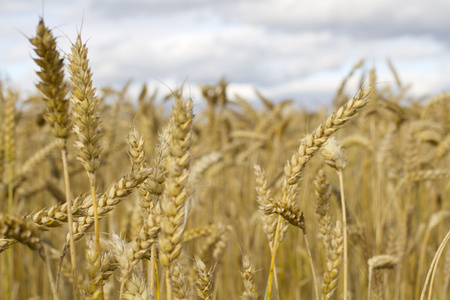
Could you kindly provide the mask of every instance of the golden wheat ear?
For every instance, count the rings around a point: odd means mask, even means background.
[[[198,299],[211,300],[214,289],[213,274],[213,270],[207,271],[206,266],[203,261],[198,257],[195,261],[196,276],[195,281],[195,290]]]
[[[93,86],[92,79],[92,73],[89,65],[89,61],[87,57],[88,51],[86,44],[83,44],[79,34],[76,41],[74,45],[72,43],[71,53],[68,57],[70,64],[68,69],[71,76],[72,90],[71,95],[71,99],[73,106],[73,112],[74,122],[73,129],[77,136],[77,140],[74,145],[78,150],[78,157],[85,169],[90,174],[94,174],[100,165],[100,161],[102,150],[100,139],[102,135],[100,123],[100,100],[96,94],[96,90]]]
[[[255,270],[250,260],[247,256],[244,256],[242,260],[243,273],[242,271],[241,274],[243,280],[244,286],[244,290],[241,295],[241,299],[244,300],[256,300],[257,296],[254,279],[255,271]]]
[[[14,216],[4,214],[0,212],[0,235],[7,239],[12,239],[27,246],[31,249],[38,252],[41,257],[45,260],[45,255],[42,243],[41,236],[41,232],[35,224],[25,219]]]
[[[162,263],[166,267],[180,255],[182,245],[181,241],[184,230],[185,218],[185,203],[188,196],[186,186],[189,174],[189,155],[191,132],[191,125],[193,116],[192,111],[192,100],[185,101],[182,96],[177,94],[174,98],[173,113],[173,117],[170,128],[169,147],[169,154],[167,158],[167,178],[165,182],[165,193],[161,205],[163,215],[161,223],[161,228],[160,245],[161,251],[160,258]]]
[[[34,50],[37,56],[34,60],[41,69],[36,72],[40,79],[36,85],[43,95],[46,107],[48,111],[44,116],[45,119],[50,126],[54,136],[66,140],[70,134],[69,101],[67,98],[68,89],[64,81],[64,60],[57,50],[56,39],[49,28],[45,26],[43,19],[41,19],[36,29],[36,37],[29,39],[30,43],[34,46]]]

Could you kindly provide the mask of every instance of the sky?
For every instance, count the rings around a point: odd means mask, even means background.
[[[131,79],[130,94],[137,94],[143,84],[164,94],[186,82],[195,99],[200,100],[199,84],[213,84],[223,77],[229,82],[229,96],[237,94],[250,100],[256,99],[255,89],[274,101],[292,99],[299,105],[310,107],[331,103],[334,94],[343,78],[361,58],[366,62],[356,76],[355,83],[374,66],[377,70],[379,84],[395,85],[395,81],[386,63],[386,58],[391,60],[404,84],[411,84],[410,95],[417,97],[428,97],[450,89],[450,1],[444,0],[362,0],[173,0],[1,0],[0,5],[0,78],[7,79],[20,90],[31,93],[35,91],[36,67],[32,59],[35,55],[27,38],[34,36],[39,19],[43,16],[46,24],[58,38],[58,45],[63,53],[70,52],[70,44],[80,32],[89,49],[90,64],[94,73],[93,79],[95,87],[111,86],[118,89]],[[356,84],[349,86],[349,94],[356,93]]]

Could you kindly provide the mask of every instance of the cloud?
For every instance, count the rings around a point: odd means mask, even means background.
[[[308,0],[294,0],[274,1],[270,0],[252,1],[247,0],[227,6],[223,11],[223,15],[229,16],[230,19],[271,27],[275,27],[285,30],[301,31],[306,30],[329,30],[336,33],[349,34],[363,38],[383,37],[414,34],[429,34],[437,36],[441,34],[448,36],[448,28],[450,24],[448,13],[450,9],[450,2],[443,0],[433,0],[425,2],[419,1],[391,0],[364,1],[350,0],[345,1],[324,0],[320,1]]]
[[[111,85],[119,88],[131,77],[139,86],[142,82],[180,84],[187,78],[192,86],[202,83],[213,83],[223,76],[232,83],[233,92],[240,91],[251,98],[253,86],[277,100],[284,98],[330,100],[341,80],[355,62],[362,58],[366,59],[366,71],[373,66],[386,69],[385,60],[388,56],[397,66],[401,77],[413,83],[415,93],[423,93],[428,85],[435,92],[450,88],[448,81],[449,63],[450,20],[447,16],[450,6],[447,1],[412,2],[396,0],[361,1],[263,0],[217,1],[197,0],[193,1],[177,0],[172,1],[140,0],[125,1],[113,0],[92,0],[68,2],[46,0],[44,9],[45,21],[59,37],[58,41],[62,51],[66,53],[70,50],[70,40],[74,40],[77,32],[81,31],[83,39],[88,44],[90,61],[94,74],[94,83],[98,86]],[[42,12],[41,3],[29,0],[16,0],[13,5],[6,1],[0,4],[0,43],[5,46],[0,51],[1,73],[10,73],[13,80],[26,82],[35,77],[31,46],[20,31],[29,36],[34,34],[35,27]],[[380,80],[393,80],[382,78],[389,72],[380,72]]]

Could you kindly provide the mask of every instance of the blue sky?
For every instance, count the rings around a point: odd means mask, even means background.
[[[361,72],[366,72],[374,65],[378,71],[378,80],[383,84],[395,84],[386,64],[386,58],[391,59],[404,83],[413,85],[409,94],[419,97],[438,93],[450,89],[450,1],[378,0],[355,1],[313,0],[191,0],[96,0],[46,0],[43,8],[42,1],[30,0],[3,0],[0,5],[0,77],[9,78],[16,87],[29,92],[34,91],[35,73],[36,68],[31,58],[34,54],[26,37],[33,36],[40,16],[44,15],[46,23],[57,36],[61,51],[68,52],[71,40],[75,39],[77,31],[81,29],[83,39],[88,42],[90,60],[94,75],[94,84],[98,87],[112,86],[119,88],[128,80],[132,78],[131,93],[137,93],[144,82],[151,88],[158,88],[162,95],[168,91],[167,86],[175,88],[187,79],[195,97],[200,98],[197,86],[201,83],[213,83],[224,77],[231,82],[229,91],[251,99],[255,98],[254,89],[275,100],[291,98],[300,104],[312,107],[329,103],[341,80],[359,59],[366,59]]]

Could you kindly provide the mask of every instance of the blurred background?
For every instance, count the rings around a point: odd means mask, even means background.
[[[268,98],[278,102],[288,97],[304,108],[315,108],[320,104],[330,104],[341,81],[361,58],[366,60],[359,72],[363,77],[372,66],[377,68],[379,84],[393,84],[395,80],[385,60],[390,58],[404,85],[411,84],[409,92],[413,97],[424,97],[450,89],[450,17],[450,2],[445,0],[419,1],[384,0],[357,1],[309,0],[241,0],[237,1],[181,0],[164,1],[158,0],[79,0],[75,1],[47,0],[5,0],[0,2],[0,77],[24,92],[34,93],[36,77],[32,50],[27,38],[33,36],[40,17],[44,16],[46,24],[56,33],[62,51],[68,53],[70,42],[80,30],[89,48],[95,87],[109,86],[120,89],[128,80],[133,80],[128,91],[137,95],[144,83],[165,93],[187,81],[191,92],[197,100],[201,97],[199,84],[213,84],[223,77],[230,82],[229,93],[237,93],[249,100],[256,99],[255,88]],[[357,90],[357,80],[347,86],[351,94]]]

